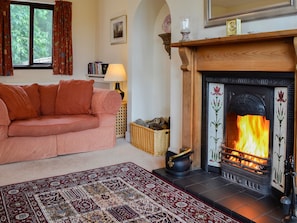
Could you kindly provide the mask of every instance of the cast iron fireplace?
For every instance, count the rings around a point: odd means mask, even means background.
[[[223,177],[240,185],[263,194],[270,194],[272,191],[272,185],[278,185],[275,187],[285,187],[283,168],[288,155],[292,154],[293,142],[293,124],[294,118],[292,113],[294,105],[294,73],[264,72],[203,72],[203,108],[202,119],[205,132],[202,136],[202,145],[206,145],[202,150],[202,165],[207,171],[220,172]],[[285,141],[284,145],[285,151],[280,152],[277,144],[282,142],[280,141]],[[279,131],[278,124],[285,125],[285,130],[281,133],[273,131]],[[286,108],[276,106],[274,101],[281,102],[284,100],[282,106],[286,106]],[[220,117],[219,112],[224,115]],[[273,163],[273,158],[277,159]]]

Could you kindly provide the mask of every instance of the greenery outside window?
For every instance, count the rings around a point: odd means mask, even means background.
[[[12,61],[14,68],[39,68],[52,68],[52,41],[53,19],[53,15],[54,5],[34,3],[12,1],[10,6],[11,14],[11,34],[12,56]]]

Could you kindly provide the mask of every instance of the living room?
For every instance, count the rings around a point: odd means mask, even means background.
[[[205,28],[204,21],[205,10],[204,5],[205,1],[188,0],[184,1],[168,0],[153,1],[149,0],[89,0],[85,1],[73,0],[73,34],[74,72],[73,76],[52,75],[52,70],[16,70],[13,77],[0,77],[0,82],[4,83],[15,84],[39,83],[44,84],[55,83],[63,79],[86,79],[87,65],[91,61],[99,60],[109,63],[123,63],[127,72],[127,82],[121,85],[126,94],[125,99],[128,103],[128,111],[127,118],[128,128],[125,139],[130,142],[129,123],[139,118],[150,119],[160,116],[170,116],[171,120],[170,137],[170,150],[177,151],[182,147],[182,80],[181,61],[177,47],[171,49],[171,59],[164,49],[162,39],[157,35],[163,32],[162,25],[166,15],[171,14],[171,37],[173,43],[181,41],[181,20],[186,17],[190,19],[190,39],[192,40],[221,37],[226,37],[226,24]],[[297,13],[288,15],[242,22],[242,34],[274,31],[296,29],[297,25]],[[127,42],[120,44],[110,44],[110,27],[111,19],[116,18],[123,15],[127,15]],[[43,1],[53,4],[52,0]]]
[[[146,0],[140,1],[120,1],[88,0],[88,4],[73,0],[73,39],[74,69],[73,76],[63,75],[52,75],[52,70],[16,70],[13,77],[0,77],[0,81],[4,83],[55,83],[62,79],[86,79],[87,65],[90,61],[100,60],[109,63],[123,63],[127,71],[128,81],[122,85],[126,95],[124,100],[128,100],[128,107],[127,124],[139,118],[147,120],[160,116],[171,117],[170,149],[177,151],[181,146],[181,130],[182,78],[180,67],[181,63],[177,48],[171,48],[171,60],[163,47],[163,43],[158,34],[163,33],[162,24],[167,15],[171,14],[171,34],[172,42],[177,42],[181,40],[180,25],[182,18],[189,17],[191,30],[190,36],[192,40],[208,38],[223,37],[227,35],[225,25],[204,28],[204,1],[188,0],[184,2],[172,1],[163,1],[153,2]],[[257,33],[281,30],[295,29],[297,25],[296,14],[279,17],[242,22],[242,33]],[[123,44],[110,45],[110,19],[127,14],[127,42]],[[129,142],[129,124],[126,138]],[[54,3],[51,0],[44,1]]]

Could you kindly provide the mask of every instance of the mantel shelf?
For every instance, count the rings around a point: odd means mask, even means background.
[[[214,38],[205,39],[189,41],[172,43],[170,47],[197,47],[202,46],[219,45],[235,43],[251,42],[256,41],[263,41],[268,40],[283,39],[293,37],[297,37],[297,30],[283,30],[285,31],[266,32],[260,33],[246,34],[230,36]]]

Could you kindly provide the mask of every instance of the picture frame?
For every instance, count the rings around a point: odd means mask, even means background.
[[[127,39],[127,16],[125,15],[121,15],[123,16],[116,17],[111,19],[110,22],[110,40],[111,44],[119,44],[126,43]]]

